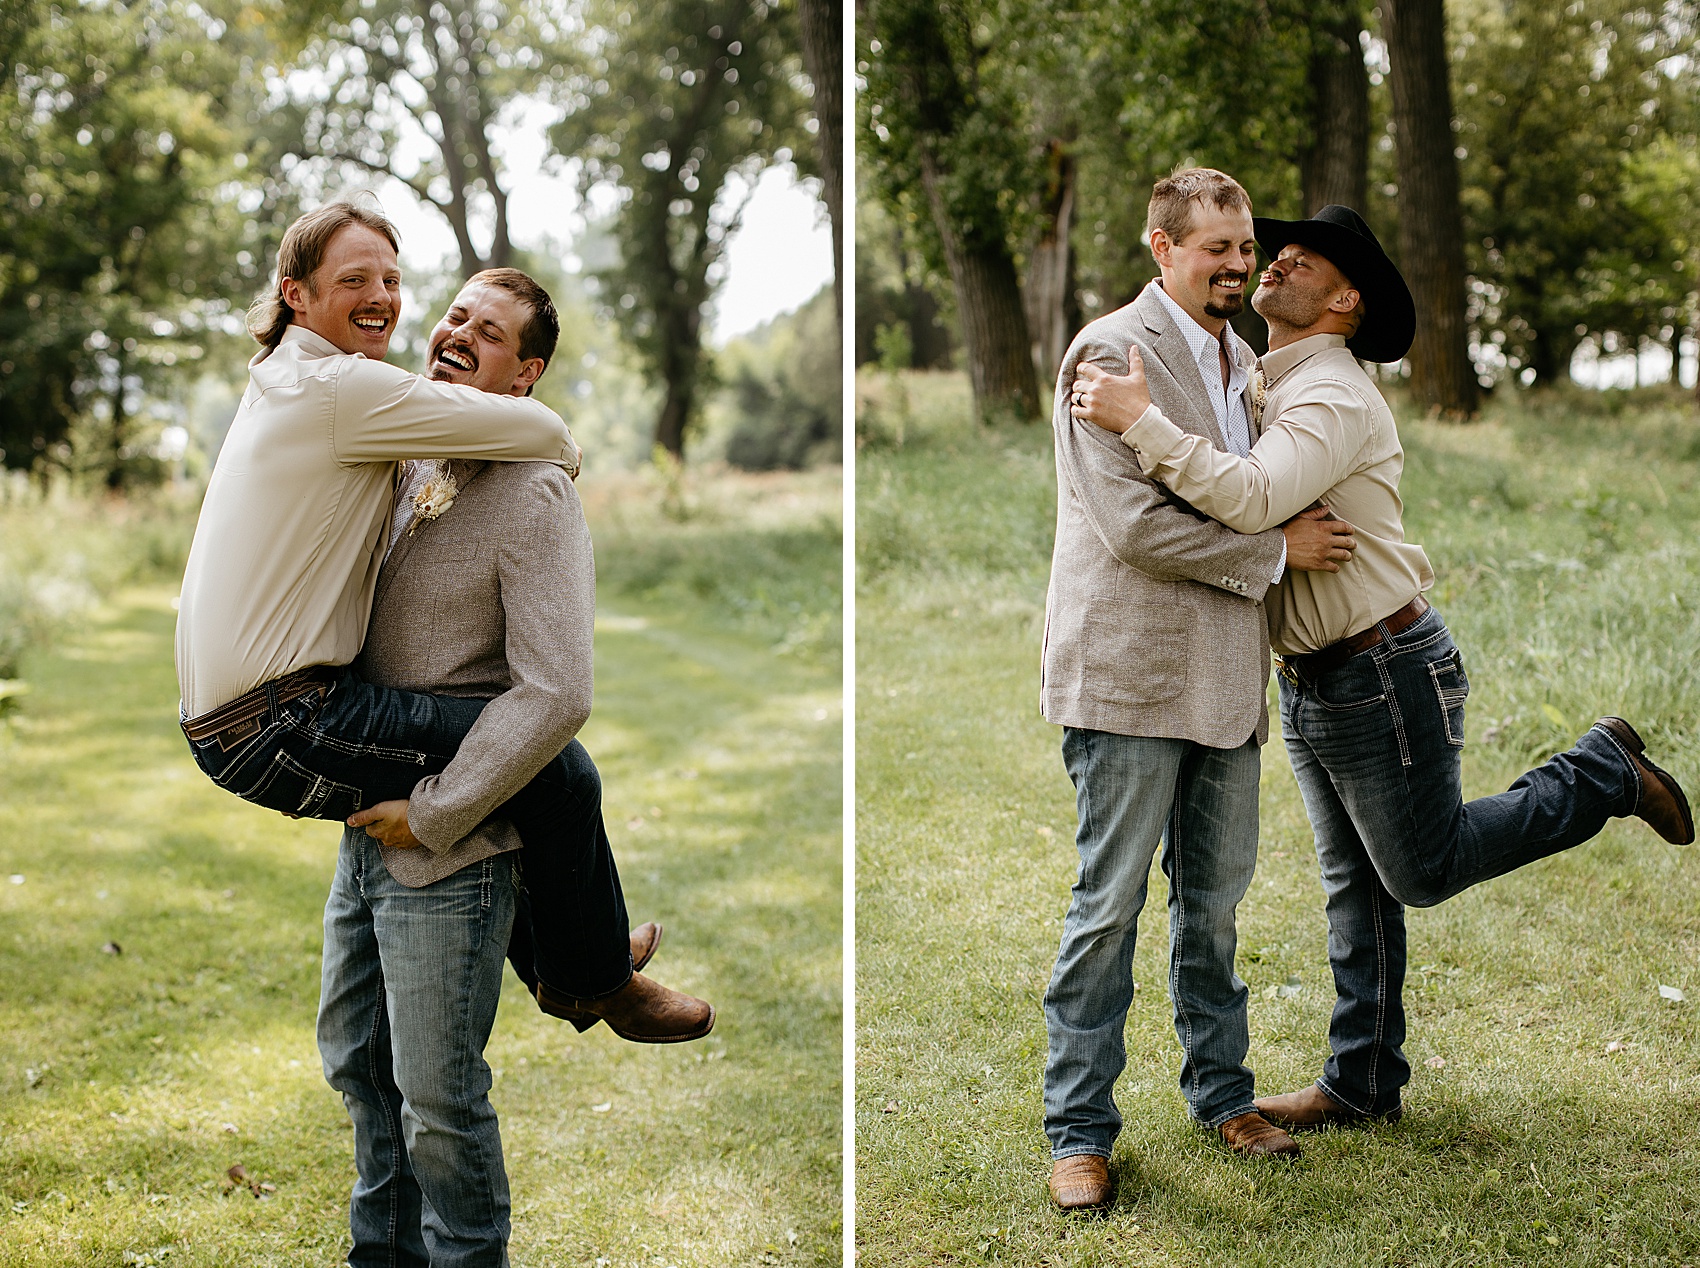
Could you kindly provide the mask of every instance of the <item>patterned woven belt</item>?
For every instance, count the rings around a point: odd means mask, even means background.
[[[227,750],[260,730],[274,698],[278,705],[286,704],[314,691],[327,695],[341,671],[341,666],[317,665],[304,668],[262,685],[213,711],[182,722],[182,729],[189,740],[197,742],[216,738],[222,749]]]

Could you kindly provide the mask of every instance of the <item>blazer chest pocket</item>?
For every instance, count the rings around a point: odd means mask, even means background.
[[[1179,695],[1186,685],[1191,644],[1199,635],[1190,606],[1184,603],[1164,604],[1097,599],[1087,613],[1082,631],[1086,642],[1084,687],[1087,694],[1103,703],[1141,705],[1157,704]]]

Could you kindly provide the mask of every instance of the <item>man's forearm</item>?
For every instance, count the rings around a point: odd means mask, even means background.
[[[443,852],[468,835],[503,804],[522,789],[571,742],[590,714],[591,698],[588,682],[582,692],[540,689],[536,684],[522,683],[489,703],[443,772],[423,780],[415,787],[407,815],[413,834],[432,852]]]
[[[1330,436],[1321,428],[1294,427],[1280,420],[1261,437],[1249,456],[1242,457],[1215,447],[1208,439],[1180,430],[1154,404],[1120,437],[1135,452],[1143,470],[1208,515],[1241,533],[1260,533],[1281,525],[1313,503],[1336,483],[1338,463],[1330,449]]]
[[[1150,480],[1128,471],[1127,453],[1117,436],[1083,423],[1071,423],[1071,434],[1059,437],[1058,461],[1085,515],[1104,545],[1121,563],[1159,579],[1196,581],[1255,600],[1260,599],[1276,575],[1285,545],[1279,531],[1248,536],[1177,504]]]

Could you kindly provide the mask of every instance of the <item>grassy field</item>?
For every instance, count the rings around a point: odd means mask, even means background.
[[[960,378],[920,375],[862,382],[858,492],[857,1236],[862,1268],[942,1264],[1302,1266],[1700,1264],[1700,1046],[1700,853],[1664,845],[1636,820],[1616,820],[1599,840],[1410,916],[1409,1053],[1416,1071],[1399,1125],[1305,1137],[1303,1160],[1290,1167],[1240,1161],[1186,1120],[1166,988],[1166,887],[1154,876],[1133,973],[1139,989],[1128,1022],[1129,1065],[1116,1091],[1127,1122],[1113,1160],[1120,1193],[1108,1219],[1063,1217],[1049,1205],[1040,1090],[1046,1042],[1041,1006],[1076,866],[1072,790],[1060,764],[1060,732],[1038,717],[1038,665],[1055,498],[1049,427],[976,429]],[[1407,536],[1426,545],[1439,577],[1434,594],[1472,668],[1466,793],[1494,793],[1605,712],[1633,718],[1660,762],[1700,790],[1700,421],[1682,398],[1582,393],[1498,402],[1467,428],[1405,419]],[[1279,738],[1265,748],[1259,868],[1239,915],[1239,972],[1251,987],[1251,1060],[1262,1092],[1301,1087],[1321,1069],[1332,994],[1315,852]]]
[[[659,513],[660,491],[642,477],[584,481],[601,570],[596,714],[582,736],[605,776],[605,804],[633,919],[660,918],[669,928],[653,970],[661,980],[712,998],[721,1015],[709,1040],[670,1048],[623,1044],[602,1027],[582,1036],[537,1012],[511,975],[489,1051],[514,1197],[514,1264],[652,1268],[664,1265],[837,1264],[840,1252],[840,726],[837,472],[788,477],[724,478],[685,488],[684,520]],[[174,723],[171,580],[116,589],[79,629],[18,663],[32,689],[0,730],[0,1266],[333,1265],[346,1253],[346,1201],[354,1170],[347,1116],[321,1077],[313,1036],[323,904],[338,841],[334,826],[284,821],[218,792],[194,770]],[[226,1169],[237,1163],[269,1191],[227,1190]]]

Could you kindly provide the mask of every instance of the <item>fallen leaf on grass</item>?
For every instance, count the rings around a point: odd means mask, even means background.
[[[1608,1053],[1614,1053],[1627,1050],[1629,1046],[1627,1042],[1618,1040],[1613,1040],[1606,1045],[1605,1050]]]
[[[227,1171],[227,1180],[221,1183],[221,1188],[227,1195],[232,1192],[239,1186],[247,1188],[257,1200],[266,1198],[277,1191],[276,1186],[268,1182],[255,1182],[248,1174],[242,1164],[233,1164]]]
[[[883,1113],[892,1114],[899,1112],[899,1105],[894,1099],[886,1103],[882,1110]]]
[[[100,949],[102,953],[116,956],[122,954],[122,949],[120,945],[114,941],[109,941],[102,945]]]
[[[1661,984],[1658,988],[1659,995],[1664,999],[1674,1002],[1684,1002],[1685,998],[1684,992],[1678,988]]]
[[[1439,1055],[1435,1055],[1427,1059],[1423,1064],[1428,1068],[1438,1070],[1444,1068],[1446,1064],[1445,1058]]]
[[[603,1102],[605,1103],[596,1104],[591,1107],[592,1111],[596,1113],[604,1113],[611,1110],[611,1102]]]

